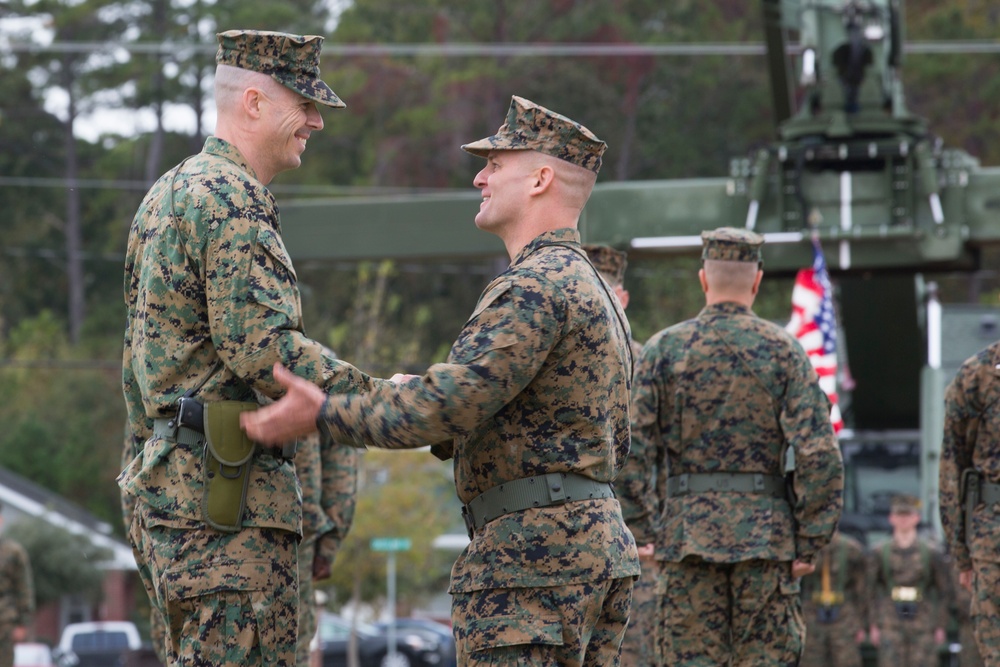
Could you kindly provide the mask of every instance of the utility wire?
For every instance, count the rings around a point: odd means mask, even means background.
[[[732,56],[763,55],[767,52],[763,43],[750,42],[692,43],[417,43],[393,44],[323,44],[323,55],[350,57],[400,56],[483,57],[509,56],[530,57],[624,57],[647,56]],[[45,45],[18,41],[9,41],[0,47],[0,53],[79,53],[84,54],[122,50],[137,54],[172,56],[177,60],[199,54],[204,55],[214,54],[217,48],[215,44],[122,42],[53,42]],[[914,54],[1000,54],[1000,40],[948,40],[904,43],[904,52]],[[802,50],[799,45],[789,45],[789,54],[797,54]]]

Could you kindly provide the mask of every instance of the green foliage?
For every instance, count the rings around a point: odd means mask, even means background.
[[[22,545],[28,553],[33,575],[37,606],[41,606],[67,595],[78,595],[86,597],[95,603],[100,601],[104,574],[100,567],[102,562],[110,559],[112,555],[108,550],[95,546],[87,537],[75,534],[40,519],[26,519],[8,527],[5,534]]]
[[[370,551],[370,540],[379,537],[408,537],[412,543],[412,549],[397,554],[397,593],[400,600],[415,600],[435,595],[445,589],[455,554],[437,551],[432,546],[433,539],[440,534],[457,530],[455,523],[460,516],[449,464],[440,461],[425,451],[388,451],[368,450],[364,455],[355,522],[336,559],[330,580],[326,585],[338,600],[351,599],[357,588],[363,601],[381,604],[386,593],[386,554]]]

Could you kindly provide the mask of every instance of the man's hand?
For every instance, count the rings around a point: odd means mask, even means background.
[[[802,562],[804,561],[796,560],[792,562],[791,570],[792,578],[799,578],[815,571],[815,564]]]
[[[654,544],[650,543],[643,546],[638,547],[638,554],[640,561],[650,561],[654,560],[654,553],[655,549]]]
[[[28,630],[27,626],[17,626],[13,629],[11,637],[14,642],[22,642],[28,639]]]
[[[973,589],[973,569],[966,570],[960,571],[958,576],[959,582],[964,588],[971,592]]]
[[[241,426],[252,440],[267,446],[277,446],[311,434],[317,430],[316,420],[326,399],[326,394],[317,386],[295,375],[280,364],[275,364],[273,371],[275,378],[286,390],[286,394],[276,402],[255,411],[243,412],[240,417]]]
[[[312,567],[312,579],[315,581],[320,581],[329,578],[331,574],[331,564],[329,560],[325,555],[321,554],[317,551],[314,556]]]
[[[392,376],[389,380],[396,384],[402,384],[407,382],[415,378],[422,377],[418,375],[397,373]]]
[[[880,632],[877,626],[872,625],[870,628],[869,635],[871,643],[875,646],[879,646],[881,637]]]

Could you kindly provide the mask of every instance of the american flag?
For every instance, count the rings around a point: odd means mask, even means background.
[[[837,332],[832,297],[832,290],[822,249],[817,239],[813,239],[814,258],[812,268],[798,270],[792,295],[792,316],[786,328],[799,342],[805,350],[819,378],[819,385],[831,402],[831,419],[835,432],[840,432],[844,425],[838,404],[837,383],[837,361],[836,352]]]

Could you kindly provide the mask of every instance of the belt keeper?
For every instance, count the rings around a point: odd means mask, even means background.
[[[565,502],[567,498],[565,491],[565,486],[562,473],[550,473],[545,475],[548,488],[550,501],[553,503]]]

